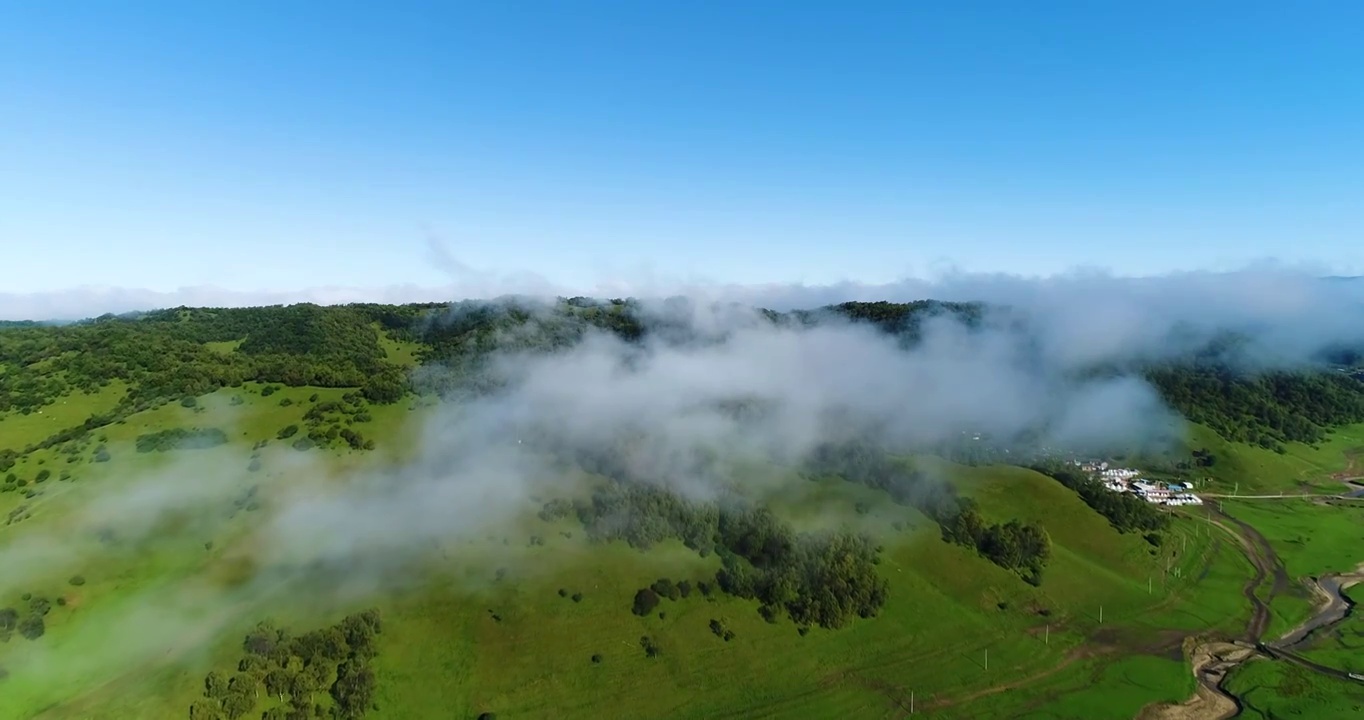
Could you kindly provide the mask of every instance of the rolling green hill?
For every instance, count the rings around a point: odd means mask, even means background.
[[[985,460],[969,464],[877,447],[855,465],[691,459],[723,479],[724,492],[676,489],[637,469],[630,446],[570,457],[531,438],[525,452],[546,452],[557,475],[504,508],[492,486],[468,486],[449,521],[385,512],[401,501],[411,468],[444,479],[448,458],[429,455],[431,429],[498,386],[482,384],[494,348],[546,355],[579,342],[595,327],[630,342],[677,335],[671,319],[650,319],[631,302],[573,299],[545,311],[519,305],[373,306],[174,310],[53,327],[0,327],[0,559],[0,718],[373,717],[902,717],[1132,718],[1153,702],[1181,702],[1194,692],[1186,638],[1241,637],[1252,617],[1243,591],[1255,572],[1236,538],[1198,510],[1164,512],[1158,531],[1121,531],[1065,484],[1034,470]],[[1226,494],[1337,493],[1350,453],[1364,445],[1364,383],[1304,375],[1220,379],[1243,390],[1221,395],[1197,366],[1168,365],[1156,383],[1169,403],[1194,420],[1181,446],[1131,461]],[[1359,503],[1226,499],[1222,510],[1263,533],[1293,579],[1359,564]],[[979,307],[926,304],[851,304],[798,317],[805,324],[840,314],[914,341],[930,313],[979,323]],[[1295,688],[1278,662],[1254,661],[1227,683],[1265,709],[1280,701],[1269,686]],[[1296,587],[1270,600],[1271,630],[1286,630],[1311,612],[1307,594]],[[346,618],[373,608],[381,619],[371,640],[347,635]],[[289,632],[261,645],[243,641],[266,619]],[[421,524],[419,539],[385,549],[404,523]],[[1034,528],[1042,548],[1033,550],[1004,528]],[[652,586],[658,604],[636,613],[639,592]],[[606,501],[627,503],[624,515],[604,512]],[[623,501],[610,488],[645,489]],[[326,519],[345,510],[340,533]]]

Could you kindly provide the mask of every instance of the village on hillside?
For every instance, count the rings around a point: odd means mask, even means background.
[[[1111,467],[1108,462],[1073,460],[1074,465],[1102,482],[1107,489],[1113,492],[1128,492],[1136,495],[1149,503],[1174,506],[1183,505],[1202,505],[1202,499],[1192,493],[1193,483],[1165,483],[1145,481],[1140,476],[1140,471],[1131,468]]]

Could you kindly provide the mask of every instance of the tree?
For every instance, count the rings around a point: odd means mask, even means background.
[[[227,679],[223,674],[216,671],[211,671],[206,675],[204,683],[204,694],[207,698],[220,701],[227,696],[229,689],[229,684]]]
[[[203,699],[199,699],[192,703],[189,710],[189,716],[190,720],[219,720],[223,717],[219,703]]]
[[[247,714],[254,706],[254,700],[249,693],[238,690],[232,690],[223,700],[223,713],[230,720],[236,720]]]
[[[361,718],[373,702],[373,695],[375,688],[375,675],[366,663],[352,661],[342,662],[338,668],[336,681],[332,685],[330,693],[334,700],[340,717],[349,720]]]
[[[36,640],[44,635],[45,631],[45,624],[41,615],[35,614],[26,617],[18,623],[17,629],[22,636],[29,640]]]
[[[648,616],[658,605],[660,601],[659,595],[652,588],[645,588],[638,591],[634,598],[632,612],[637,615],[643,617]]]
[[[292,679],[290,674],[281,669],[276,668],[269,671],[264,678],[264,682],[265,688],[268,694],[278,697],[281,703],[284,701],[284,696],[291,690],[292,684]]]

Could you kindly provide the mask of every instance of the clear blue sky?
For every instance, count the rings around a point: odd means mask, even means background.
[[[31,292],[89,283],[160,289],[208,283],[242,289],[444,282],[429,260],[423,235],[429,227],[464,262],[485,268],[531,270],[570,285],[637,267],[732,282],[888,280],[948,261],[968,270],[1049,273],[1084,264],[1129,273],[1232,266],[1265,257],[1326,262],[1347,273],[1364,267],[1364,4],[1349,2],[626,2],[28,2],[0,0],[0,259],[6,292]]]

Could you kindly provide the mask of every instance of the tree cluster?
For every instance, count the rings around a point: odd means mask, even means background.
[[[371,662],[377,654],[377,636],[382,629],[378,611],[372,609],[347,616],[336,624],[296,636],[268,622],[259,623],[243,640],[243,654],[233,675],[212,671],[205,677],[203,698],[192,704],[189,710],[190,720],[235,720],[251,712],[263,700],[269,704],[262,717],[272,720],[310,720],[314,719],[355,720],[362,717],[373,707],[376,681]],[[318,701],[323,694],[330,699],[329,705]]]
[[[50,611],[53,605],[51,600],[43,596],[36,596],[31,593],[25,593],[21,599],[27,604],[26,613],[12,607],[0,608],[0,641],[8,641],[13,633],[17,632],[24,638],[32,641],[41,638],[46,632],[46,624],[44,619]],[[64,604],[63,599],[57,604]]]
[[[716,576],[717,587],[733,595],[758,600],[767,615],[781,609],[797,623],[839,628],[853,616],[868,617],[875,615],[886,599],[886,583],[875,571],[877,549],[863,536],[844,534],[796,534],[765,509],[747,507],[736,498],[706,503],[688,501],[651,484],[614,480],[596,489],[589,500],[577,502],[575,510],[590,539],[600,541],[619,539],[643,550],[662,540],[676,538],[703,555],[717,551],[723,558],[723,567]],[[634,612],[652,612],[659,597],[681,597],[686,586],[663,579],[636,594]],[[542,511],[551,518],[562,511],[562,505],[548,506]]]
[[[340,399],[317,402],[305,413],[303,418],[308,428],[306,438],[309,442],[307,447],[318,446],[327,447],[340,440],[353,450],[372,450],[376,444],[353,428],[353,424],[370,422],[373,418],[365,404],[365,395],[361,392],[347,392]],[[280,439],[291,437],[299,431],[297,425],[290,425],[280,432]]]
[[[1000,567],[1017,572],[1028,582],[1040,586],[1043,571],[1051,555],[1051,541],[1044,528],[1035,522],[1022,522],[1014,518],[1004,523],[986,524],[973,500],[962,499],[958,510],[949,523],[942,526],[943,538],[958,544],[976,549],[978,553]]]
[[[1106,518],[1113,527],[1122,533],[1137,532],[1157,532],[1168,528],[1171,521],[1169,515],[1160,511],[1157,507],[1129,493],[1118,493],[1110,491],[1099,481],[1076,469],[1059,464],[1039,464],[1031,468],[1053,478],[1076,493],[1087,505]]]
[[[171,428],[164,430],[140,435],[136,438],[135,445],[137,452],[142,453],[213,448],[228,443],[228,438],[225,432],[218,428]]]

